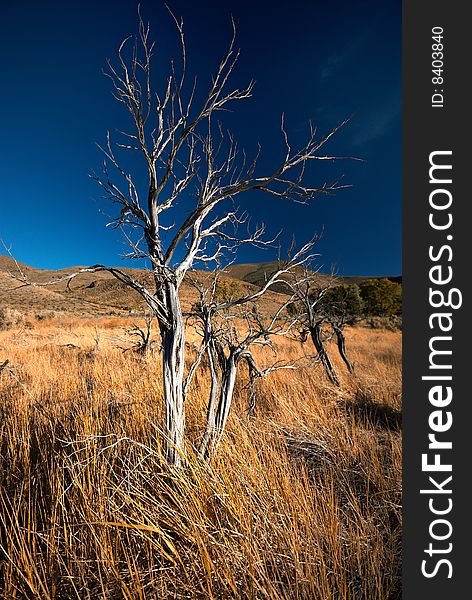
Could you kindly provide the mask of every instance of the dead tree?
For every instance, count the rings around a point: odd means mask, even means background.
[[[309,336],[316,350],[321,363],[328,378],[334,385],[339,386],[339,379],[333,364],[326,349],[325,343],[335,336],[338,350],[341,357],[350,373],[353,373],[353,366],[347,355],[345,339],[343,329],[349,318],[348,310],[340,302],[336,305],[331,302],[327,301],[327,297],[337,284],[335,276],[320,276],[316,269],[305,268],[302,273],[286,281],[287,286],[291,289],[295,300],[289,307],[290,312],[297,315],[301,326],[298,331],[298,339],[304,343]]]
[[[345,285],[331,277],[328,288],[324,294],[321,304],[321,310],[336,339],[337,346],[339,354],[351,375],[354,371],[354,367],[347,355],[344,331],[345,326],[354,324],[358,319],[363,310],[363,302],[357,285]]]
[[[143,355],[145,355],[151,352],[155,343],[152,337],[152,328],[153,316],[150,312],[145,312],[144,317],[144,326],[134,322],[132,327],[126,330],[126,334],[128,337],[127,342],[131,342],[131,344],[120,348],[125,352],[133,351]]]
[[[233,35],[227,51],[216,69],[206,93],[196,94],[197,81],[187,82],[187,54],[182,21],[172,15],[180,42],[181,54],[180,68],[172,61],[167,77],[159,84],[155,82],[153,67],[154,44],[151,40],[149,27],[139,15],[139,34],[126,39],[119,45],[116,61],[109,61],[107,74],[112,84],[114,97],[128,113],[132,129],[122,133],[122,139],[114,144],[109,133],[101,149],[105,157],[102,172],[92,175],[106,196],[119,210],[111,224],[120,229],[131,247],[127,258],[147,260],[153,285],[145,284],[120,269],[97,265],[67,275],[64,279],[70,279],[84,272],[106,271],[141,295],[157,321],[162,344],[161,362],[166,419],[167,460],[177,467],[184,462],[185,409],[184,405],[185,341],[184,319],[179,293],[186,272],[199,265],[211,265],[226,249],[234,250],[241,243],[263,244],[264,227],[260,227],[250,234],[240,237],[236,230],[246,219],[234,209],[234,201],[247,192],[257,190],[271,195],[277,200],[304,204],[322,194],[331,194],[344,186],[337,181],[315,185],[304,181],[307,163],[337,158],[322,153],[323,147],[344,123],[321,137],[311,126],[305,144],[299,149],[292,148],[282,119],[281,129],[282,151],[280,160],[269,173],[258,173],[259,150],[250,161],[239,149],[233,136],[226,133],[216,118],[231,106],[252,96],[254,82],[243,88],[231,88],[230,81],[239,56],[233,23]],[[138,153],[148,174],[144,191],[127,168],[123,156],[125,152]],[[186,216],[177,205],[182,197],[195,199]],[[230,360],[237,363],[244,353],[237,351]],[[232,380],[230,376],[224,385],[231,388]]]
[[[199,301],[190,314],[197,322],[193,324],[199,327],[202,340],[200,348],[199,357],[206,355],[211,379],[211,386],[207,409],[206,427],[199,448],[200,455],[207,460],[220,444],[225,429],[232,405],[239,365],[245,361],[248,368],[250,393],[249,400],[249,413],[254,409],[256,379],[265,377],[276,370],[303,368],[314,364],[313,357],[303,355],[294,361],[279,360],[272,342],[274,337],[288,335],[297,325],[298,317],[291,315],[287,310],[288,305],[293,302],[293,297],[285,297],[273,315],[262,315],[257,301],[275,284],[282,282],[284,277],[294,268],[300,265],[312,255],[307,254],[312,246],[311,241],[290,259],[280,264],[278,269],[269,277],[265,285],[256,293],[220,302],[217,295],[218,271],[213,275],[211,285],[203,286],[193,282],[199,293]],[[271,348],[275,356],[274,361],[263,369],[258,366],[251,348],[257,345]],[[198,357],[194,365],[200,362]],[[189,383],[187,379],[186,390]]]
[[[339,379],[325,347],[326,337],[323,328],[326,321],[326,317],[321,309],[323,297],[328,289],[327,285],[319,285],[320,280],[316,271],[305,268],[302,272],[287,280],[286,284],[292,292],[294,300],[288,307],[291,314],[296,315],[300,324],[297,337],[303,344],[310,337],[319,359],[329,380],[335,385],[339,386]]]

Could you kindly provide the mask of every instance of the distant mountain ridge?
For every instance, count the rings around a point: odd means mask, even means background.
[[[260,286],[275,272],[279,263],[276,260],[271,262],[240,264],[234,264],[225,269],[226,273],[233,278]],[[338,276],[334,274],[339,284],[358,284],[364,281],[372,279],[383,279],[385,278],[397,283],[402,283],[402,276]],[[330,274],[318,273],[320,281],[327,281],[331,276]]]
[[[17,263],[12,258],[0,254],[0,307],[11,307],[26,311],[35,311],[50,310],[62,312],[72,312],[82,314],[125,314],[131,311],[142,311],[144,307],[142,299],[138,294],[106,272],[86,273],[75,278],[68,287],[66,281],[45,286],[22,286],[11,274],[18,273],[18,267],[29,280],[39,283],[46,283],[60,278],[81,268],[77,266],[58,270],[44,270]],[[222,277],[241,281],[246,294],[261,287],[277,268],[277,261],[274,262],[232,265],[222,271]],[[152,288],[153,283],[149,271],[126,267],[119,268]],[[182,301],[187,310],[196,299],[196,292],[185,280],[182,289]],[[276,302],[280,295],[287,292],[286,286],[280,284],[272,287],[265,297],[267,303]],[[358,283],[374,277],[364,276],[339,277],[338,283]],[[192,271],[192,278],[202,280],[209,275],[202,271]],[[329,275],[318,274],[321,281],[329,279]],[[401,281],[401,277],[388,277],[393,281]]]

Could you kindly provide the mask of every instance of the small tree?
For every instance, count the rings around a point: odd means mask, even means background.
[[[281,133],[284,149],[280,160],[269,173],[257,173],[260,148],[250,161],[240,152],[233,136],[225,133],[216,117],[236,103],[251,97],[254,83],[242,88],[230,88],[230,81],[239,57],[234,30],[228,50],[219,64],[205,95],[196,94],[196,81],[187,86],[187,52],[182,21],[172,15],[180,42],[181,52],[180,69],[172,62],[161,92],[154,79],[153,64],[154,44],[151,40],[149,27],[139,15],[139,35],[125,39],[119,46],[116,61],[107,63],[114,96],[130,116],[131,128],[120,143],[113,143],[109,133],[102,148],[105,158],[102,174],[93,175],[108,199],[120,209],[112,224],[120,228],[130,245],[129,258],[147,259],[153,286],[146,285],[120,269],[97,265],[70,274],[60,280],[70,279],[84,272],[106,271],[141,295],[157,322],[162,343],[161,362],[166,419],[167,456],[170,463],[179,467],[185,458],[185,419],[184,392],[186,363],[184,318],[179,292],[187,272],[198,265],[212,266],[228,251],[234,251],[241,243],[264,245],[264,226],[242,236],[237,232],[247,219],[234,208],[234,201],[249,191],[259,191],[272,195],[275,199],[304,204],[320,195],[330,194],[343,187],[337,181],[315,185],[303,181],[308,162],[336,158],[320,152],[344,122],[324,136],[318,136],[316,129],[310,128],[306,143],[299,149],[292,149],[282,118]],[[146,186],[142,188],[120,159],[116,152],[139,152],[147,174]],[[194,199],[187,216],[176,206],[181,198]],[[242,356],[242,350],[232,354],[231,362]],[[225,385],[232,386],[231,376]],[[110,174],[113,168],[118,179]]]
[[[347,355],[344,331],[345,325],[353,325],[362,316],[364,308],[364,304],[360,294],[359,286],[355,284],[350,285],[335,285],[327,289],[321,303],[321,312],[326,315],[326,320],[335,335],[339,353],[349,372],[353,373],[354,369],[353,365]]]
[[[249,413],[254,409],[256,379],[265,377],[276,370],[301,368],[313,364],[313,359],[307,355],[291,361],[278,359],[276,350],[272,342],[273,338],[291,333],[298,323],[298,316],[286,309],[293,303],[294,297],[285,297],[271,314],[261,310],[258,301],[272,286],[284,281],[284,277],[311,258],[310,251],[314,242],[309,242],[293,257],[280,264],[260,290],[252,294],[238,297],[222,295],[221,290],[228,290],[227,282],[222,283],[218,272],[214,272],[211,283],[203,286],[196,281],[192,282],[199,293],[199,300],[189,315],[200,334],[202,340],[198,356],[187,379],[185,389],[187,390],[191,377],[203,355],[207,357],[211,379],[211,387],[207,410],[207,420],[200,446],[200,454],[207,460],[220,443],[226,426],[232,403],[240,363],[245,362],[248,367],[250,383],[250,391]],[[258,366],[251,349],[256,345],[272,348],[275,358],[271,365],[263,369]]]
[[[342,286],[338,285],[335,277],[320,276],[316,271],[305,268],[304,274],[286,281],[292,291],[294,300],[290,304],[288,308],[291,315],[296,315],[301,326],[298,331],[298,337],[303,343],[310,337],[322,365],[328,378],[334,385],[339,386],[339,378],[324,344],[335,336],[339,353],[350,373],[353,373],[353,366],[347,355],[345,339],[343,330],[345,325],[355,319],[354,313],[360,309],[361,305],[356,289],[349,289],[353,286]]]

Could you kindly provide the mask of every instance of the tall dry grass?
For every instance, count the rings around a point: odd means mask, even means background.
[[[347,599],[390,600],[400,598],[401,474],[400,405],[401,370],[399,333],[352,328],[347,334],[348,348],[356,368],[354,377],[346,374],[335,357],[343,381],[340,390],[329,385],[319,368],[291,372],[281,371],[258,383],[257,408],[251,420],[247,416],[243,375],[221,451],[209,466],[192,457],[186,473],[173,473],[163,461],[161,380],[156,357],[121,352],[115,340],[124,324],[119,319],[93,320],[65,318],[0,332],[0,361],[11,361],[0,375],[1,447],[0,458],[0,597],[4,599],[136,599],[231,598],[337,600]],[[204,418],[208,379],[202,371],[195,380],[187,408],[189,439],[198,442]],[[295,342],[283,341],[280,352],[296,355],[299,350]]]

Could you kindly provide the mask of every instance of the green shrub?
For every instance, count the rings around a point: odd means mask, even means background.
[[[383,316],[400,315],[402,311],[402,285],[385,278],[386,279],[373,279],[364,281],[359,285],[360,295],[364,303],[364,313],[369,316]]]
[[[349,285],[340,285],[329,288],[326,292],[321,302],[322,311],[328,316],[338,318],[343,318],[347,321],[354,321],[362,316],[364,309],[364,303],[360,294],[359,286],[355,284]]]

